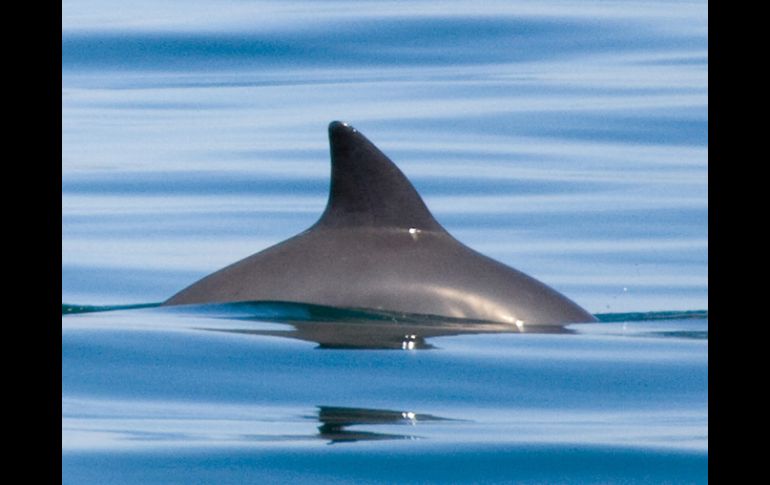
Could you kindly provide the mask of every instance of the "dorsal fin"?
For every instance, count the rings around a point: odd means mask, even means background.
[[[331,159],[331,180],[329,200],[324,213],[314,227],[368,226],[440,231],[444,230],[434,218],[413,186],[405,176],[388,157],[352,126],[335,120],[329,126],[329,132]]]

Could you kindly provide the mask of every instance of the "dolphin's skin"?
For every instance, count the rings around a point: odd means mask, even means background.
[[[597,321],[592,315],[564,296],[535,279],[470,249],[451,236],[434,218],[412,185],[392,161],[359,132],[348,124],[335,121],[329,125],[332,173],[328,204],[320,219],[306,231],[205,277],[167,300],[166,305],[245,301],[278,301],[306,303],[346,308],[364,308],[513,324],[520,328],[524,325],[547,325]]]

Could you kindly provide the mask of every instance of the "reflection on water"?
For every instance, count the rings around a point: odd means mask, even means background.
[[[321,439],[329,444],[368,441],[426,439],[411,432],[406,433],[378,432],[350,428],[367,426],[407,426],[414,430],[418,424],[444,422],[469,423],[463,420],[450,419],[409,411],[327,406],[318,405],[316,414],[299,416],[279,413],[274,409],[267,409],[248,418],[242,417],[236,419],[224,417],[222,412],[212,415],[210,410],[201,409],[203,415],[195,416],[168,412],[162,405],[149,406],[145,403],[135,403],[135,417],[121,417],[108,414],[86,414],[78,419],[66,419],[62,426],[69,435],[80,438],[65,440],[64,448],[115,448],[170,447],[182,445],[207,446],[234,444],[251,444],[289,442],[312,442]],[[95,408],[101,408],[102,413],[113,405],[102,403],[88,403]],[[311,433],[312,425],[317,423],[317,433]]]
[[[199,327],[199,329],[250,335],[275,336],[290,338],[318,343],[321,349],[390,349],[413,350],[435,348],[425,340],[434,337],[468,334],[503,333],[573,333],[562,325],[517,325],[439,316],[377,310],[340,308],[311,304],[303,304],[288,302],[244,302],[232,304],[189,305],[186,310],[209,312],[231,321],[268,321],[288,324],[290,328],[267,328]]]
[[[426,339],[448,336],[483,334],[574,334],[583,333],[635,337],[681,338],[707,340],[707,311],[624,313],[595,315],[602,324],[534,325],[518,325],[439,316],[368,309],[343,308],[292,302],[266,301],[243,302],[160,307],[160,303],[124,305],[93,306],[62,304],[62,315],[104,312],[118,314],[123,310],[149,309],[169,318],[155,325],[162,327],[175,320],[190,318],[190,324],[181,324],[184,328],[246,335],[280,337],[318,343],[320,349],[388,349],[415,350],[436,348]],[[633,327],[627,327],[627,322],[634,322]],[[213,327],[212,322],[223,323]],[[238,322],[245,322],[241,328]]]
[[[329,444],[370,440],[407,439],[420,439],[410,434],[390,434],[346,429],[352,426],[361,425],[415,425],[419,422],[440,421],[448,421],[447,419],[425,414],[419,414],[409,411],[401,411],[355,408],[318,406],[318,419],[322,424],[318,428],[320,438],[329,440]]]
[[[426,341],[427,338],[468,334],[499,333],[524,333],[515,326],[492,323],[479,323],[471,322],[461,325],[441,324],[423,325],[395,322],[391,323],[367,322],[352,323],[316,322],[291,322],[292,329],[260,330],[207,328],[205,330],[245,334],[284,337],[319,343],[321,349],[397,349],[406,350],[431,349],[435,347]],[[535,326],[526,328],[526,333],[573,333],[573,331],[560,326]]]
[[[178,483],[220,483],[282,482],[287,473],[307,473],[307,483],[318,483],[318,473],[330,480],[354,468],[360,472],[350,483],[369,483],[371,477],[388,477],[381,482],[450,483],[457,477],[444,474],[432,480],[430,471],[462,461],[472,471],[467,478],[487,477],[489,482],[517,481],[539,446],[551,446],[531,473],[539,473],[537,483],[549,483],[572,462],[569,479],[580,473],[605,472],[631,446],[639,463],[620,466],[608,477],[589,475],[588,483],[630,482],[626,479],[650,472],[654,456],[664,466],[650,483],[667,482],[678,473],[684,483],[705,469],[708,435],[707,340],[682,338],[682,332],[707,334],[708,322],[700,318],[570,325],[571,334],[539,334],[435,320],[428,317],[371,314],[361,311],[274,303],[143,308],[65,314],[62,318],[62,446],[66,483],[170,483],[168,469],[183,469]],[[406,334],[416,335],[415,346],[434,344],[440,351],[412,352],[334,350],[333,345],[355,348],[400,348]],[[392,469],[405,461],[414,464],[415,476],[394,478]],[[584,455],[586,446],[606,450],[599,455]],[[362,469],[360,457],[373,455],[378,458]],[[233,456],[241,457],[242,469],[232,470]],[[333,455],[347,464],[336,467]]]

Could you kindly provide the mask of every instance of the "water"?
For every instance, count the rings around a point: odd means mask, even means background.
[[[63,481],[67,483],[514,482],[520,483],[705,482],[708,443],[707,2],[692,2],[210,2],[64,2],[62,25],[62,302],[62,354]],[[403,321],[395,328],[383,323],[360,332],[360,315],[285,306],[212,306],[172,309],[153,306],[204,275],[305,229],[317,219],[326,203],[329,172],[326,126],[333,119],[348,120],[389,155],[408,176],[440,223],[467,245],[546,282],[600,317],[603,322],[550,333],[500,333],[497,328],[458,328],[445,322]]]

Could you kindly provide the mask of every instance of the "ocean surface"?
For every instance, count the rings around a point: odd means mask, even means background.
[[[62,483],[706,483],[708,462],[708,5],[706,1],[354,1],[124,1],[63,1],[62,26]],[[302,305],[258,302],[169,308],[157,304],[204,275],[294,235],[316,222],[327,202],[330,170],[327,125],[331,120],[347,120],[389,155],[410,179],[438,221],[464,244],[547,283],[599,317],[599,322],[542,333]]]

